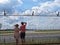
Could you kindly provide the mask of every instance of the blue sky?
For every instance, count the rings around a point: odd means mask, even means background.
[[[31,15],[34,10],[34,15],[53,15],[56,17],[50,17],[44,16],[46,17],[40,16],[33,17],[23,16],[14,16],[16,17],[13,16],[0,16],[0,22],[2,25],[2,30],[4,28],[5,29],[10,28],[14,28],[14,26],[13,25],[17,23],[20,25],[21,25],[20,22],[25,21],[23,22],[27,22],[27,28],[30,29],[60,29],[60,17],[57,17],[56,15],[59,10],[60,13],[60,7],[59,3],[60,5],[60,0],[1,0],[0,3],[0,15],[3,15],[3,11],[5,10],[7,14],[8,15]]]

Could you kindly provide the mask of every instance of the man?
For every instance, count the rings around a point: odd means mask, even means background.
[[[21,22],[20,31],[21,31],[20,35],[22,44],[24,44],[25,40],[25,36],[26,28],[27,23],[25,22]]]

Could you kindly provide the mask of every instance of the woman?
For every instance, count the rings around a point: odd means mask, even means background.
[[[20,25],[17,24],[15,25],[13,26],[15,26],[14,31],[14,37],[16,41],[16,45],[18,45],[19,34],[19,30],[18,26]]]

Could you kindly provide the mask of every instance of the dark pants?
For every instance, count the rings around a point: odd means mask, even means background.
[[[20,38],[23,39],[25,39],[25,32],[21,32],[20,34]]]

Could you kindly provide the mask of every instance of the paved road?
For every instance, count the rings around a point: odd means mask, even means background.
[[[29,40],[33,40],[31,39],[36,40],[42,39],[55,38],[59,38],[60,40],[60,34],[26,34],[26,39]],[[10,35],[6,36],[0,36],[0,42],[5,42],[3,41],[7,42],[11,42],[15,41],[14,36],[12,35],[8,36]]]

